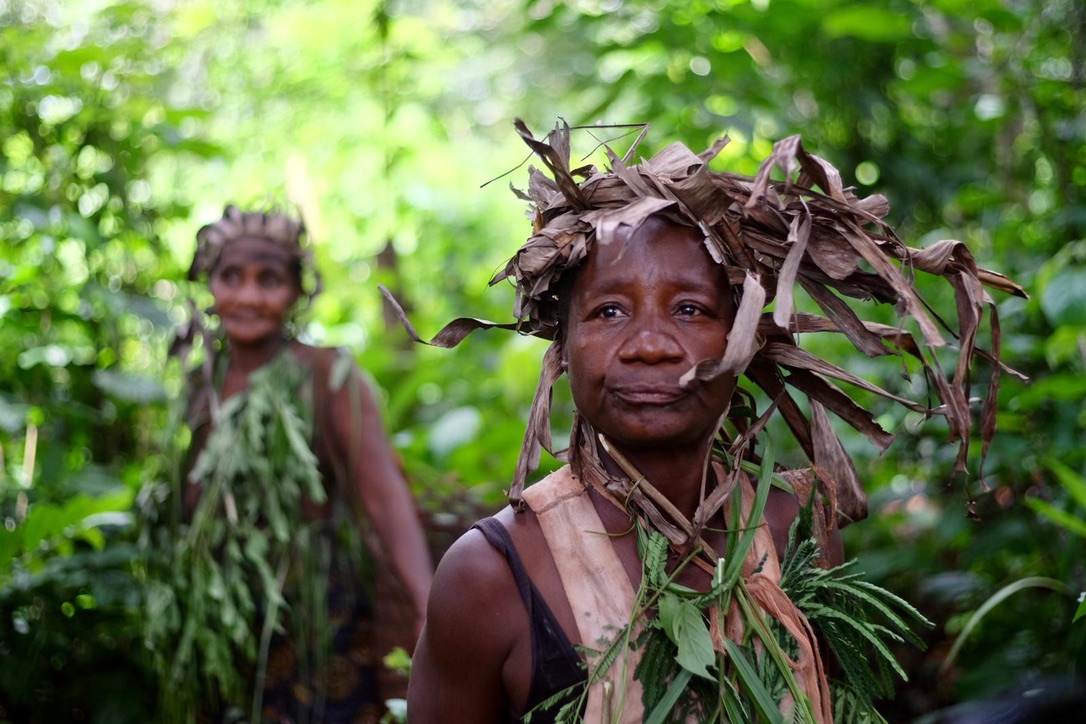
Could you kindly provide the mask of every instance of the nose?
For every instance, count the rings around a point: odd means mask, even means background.
[[[622,361],[654,364],[682,360],[684,351],[666,321],[652,317],[630,325],[629,333],[619,350],[619,357]]]
[[[259,304],[262,300],[262,292],[258,284],[250,281],[246,281],[238,286],[235,292],[235,298],[239,304],[246,305],[254,305]]]

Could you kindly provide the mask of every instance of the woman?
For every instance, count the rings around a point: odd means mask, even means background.
[[[495,279],[516,283],[515,324],[456,319],[431,344],[452,347],[474,329],[502,326],[550,340],[507,508],[480,522],[449,549],[436,572],[427,619],[414,661],[407,704],[412,724],[577,721],[596,723],[879,720],[873,701],[892,692],[891,671],[901,672],[884,641],[914,638],[908,625],[924,619],[901,599],[842,572],[838,526],[866,515],[866,500],[857,472],[826,418],[832,411],[883,447],[890,436],[832,380],[843,380],[913,408],[945,416],[964,449],[969,438],[968,370],[983,305],[992,303],[980,286],[982,280],[1019,293],[1015,284],[976,267],[964,246],[945,243],[922,250],[907,249],[883,221],[884,200],[856,198],[827,163],[803,151],[796,137],[779,143],[755,179],[708,169],[723,141],[700,155],[677,143],[635,166],[608,149],[612,168],[570,167],[570,128],[561,125],[540,142],[521,123],[519,133],[555,177],[530,169],[533,234]],[[909,276],[914,268],[944,276],[957,290],[962,362],[953,380],[943,378],[933,354],[898,327],[864,324],[837,294],[893,302],[919,325],[930,347],[940,336]],[[914,353],[945,406],[936,411],[886,392],[799,348],[799,333],[838,331],[870,355]],[[763,428],[779,413],[810,461],[810,468],[775,470]],[[549,416],[552,386],[566,374],[576,411],[568,451],[553,450]],[[543,448],[568,464],[525,489]],[[801,286],[827,316],[797,313],[792,297]],[[771,402],[761,415],[751,385]],[[786,172],[785,182],[771,181],[774,165]]]
[[[383,653],[374,645],[374,581],[383,569],[407,602],[412,621],[398,643],[411,648],[420,627],[433,568],[412,499],[382,425],[380,412],[356,364],[343,351],[304,344],[290,335],[290,316],[302,298],[314,296],[317,284],[301,223],[279,213],[243,212],[229,205],[221,219],[200,229],[190,279],[207,279],[219,323],[218,336],[204,332],[204,363],[190,375],[185,421],[192,434],[171,544],[172,588],[158,607],[165,613],[161,634],[173,638],[174,653],[163,660],[166,715],[187,718],[195,706],[218,719],[236,709],[254,721],[376,721],[384,705],[377,678]]]

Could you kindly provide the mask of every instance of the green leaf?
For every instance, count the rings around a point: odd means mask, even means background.
[[[850,4],[834,10],[825,15],[822,22],[826,35],[832,38],[853,37],[872,42],[894,42],[909,38],[912,34],[912,19],[908,16],[890,10],[863,4]]]
[[[750,694],[756,708],[762,717],[768,722],[783,724],[784,720],[772,696],[763,683],[754,667],[747,659],[743,650],[730,639],[725,639],[724,642],[729,659],[734,665],[739,678],[745,690]]]
[[[396,646],[388,653],[383,657],[382,662],[385,667],[392,670],[399,670],[405,672],[409,672],[411,667],[412,661],[411,655],[402,647]]]
[[[671,593],[665,592],[660,595],[658,603],[658,620],[661,626],[672,642],[677,642],[676,629],[677,631],[676,621],[681,601],[678,597]]]
[[[684,670],[715,682],[715,677],[709,673],[709,669],[715,666],[715,654],[710,633],[704,617],[698,607],[692,601],[684,601],[673,595],[665,593],[660,600],[660,621],[668,636],[677,647],[676,660]]]
[[[1056,274],[1045,287],[1040,298],[1040,306],[1046,317],[1053,327],[1068,326],[1086,326],[1086,268],[1071,266],[1063,269]]]
[[[911,633],[908,624],[895,612],[890,609],[878,596],[889,593],[884,589],[864,581],[853,581],[843,582],[831,579],[827,579],[823,584],[827,588],[837,590],[847,596],[865,603],[881,612],[889,621],[903,633]],[[930,624],[916,609],[901,599],[890,594],[887,598],[901,607],[906,611],[922,622]]]
[[[889,649],[883,639],[887,638],[899,642],[903,640],[901,636],[883,626],[857,620],[852,617],[834,609],[827,608],[822,611],[823,618],[835,620],[849,627],[858,633],[874,647],[882,659],[886,661],[903,680],[907,681],[908,677],[893,654]]]
[[[209,568],[210,578],[207,591],[209,596],[216,601],[222,601],[226,593],[226,587],[222,577],[222,573],[218,566],[213,566]]]
[[[739,579],[747,554],[753,543],[758,530],[755,525],[739,532],[737,543],[728,546],[728,557],[723,575],[723,584],[722,591],[715,591],[718,595],[723,591],[727,591],[734,587]],[[765,448],[749,521],[761,521],[774,475],[773,471],[775,457],[771,442],[767,440]],[[733,520],[738,520],[741,503],[741,488],[737,487],[733,495],[734,507]],[[729,533],[734,535],[734,530]]]
[[[1028,507],[1040,515],[1047,518],[1068,531],[1078,536],[1086,538],[1086,521],[1074,515],[1054,506],[1046,501],[1035,498],[1024,498]]]
[[[9,531],[5,526],[0,526],[0,561],[12,561],[21,553],[23,546],[23,537],[21,527],[16,527]],[[3,575],[8,573],[9,569],[6,565],[5,567],[0,567],[0,584],[3,580]]]
[[[1086,514],[1086,479],[1080,475],[1076,474],[1072,469],[1059,461],[1050,459],[1046,461],[1046,465],[1056,474],[1061,484],[1074,499]]]
[[[674,679],[669,686],[666,693],[644,720],[645,724],[661,724],[666,721],[668,716],[685,689],[693,674],[690,670],[684,668]]]

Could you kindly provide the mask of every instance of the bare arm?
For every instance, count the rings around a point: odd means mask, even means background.
[[[389,556],[395,574],[404,585],[412,602],[416,620],[416,633],[421,629],[433,568],[430,552],[417,514],[413,498],[400,470],[371,391],[355,367],[346,384],[330,398],[334,443],[348,463],[347,474],[362,507],[373,526],[385,555]]]
[[[518,665],[517,646],[525,646],[529,638],[527,616],[506,561],[478,531],[472,530],[461,537],[443,557],[436,573],[429,601],[426,623],[414,656],[408,692],[408,720],[414,724],[496,724],[507,720],[510,707],[511,689],[521,689],[526,697],[529,680],[524,667]]]

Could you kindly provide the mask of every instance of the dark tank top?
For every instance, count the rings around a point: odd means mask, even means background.
[[[529,577],[505,527],[496,518],[486,518],[476,523],[474,527],[481,531],[488,542],[506,558],[528,614],[532,655],[532,674],[530,690],[525,713],[557,694],[569,689],[569,693],[551,707],[532,712],[531,724],[551,724],[564,704],[577,698],[582,692],[581,688],[588,680],[582,657],[576,651],[542,596]],[[509,721],[520,721],[514,717]]]

